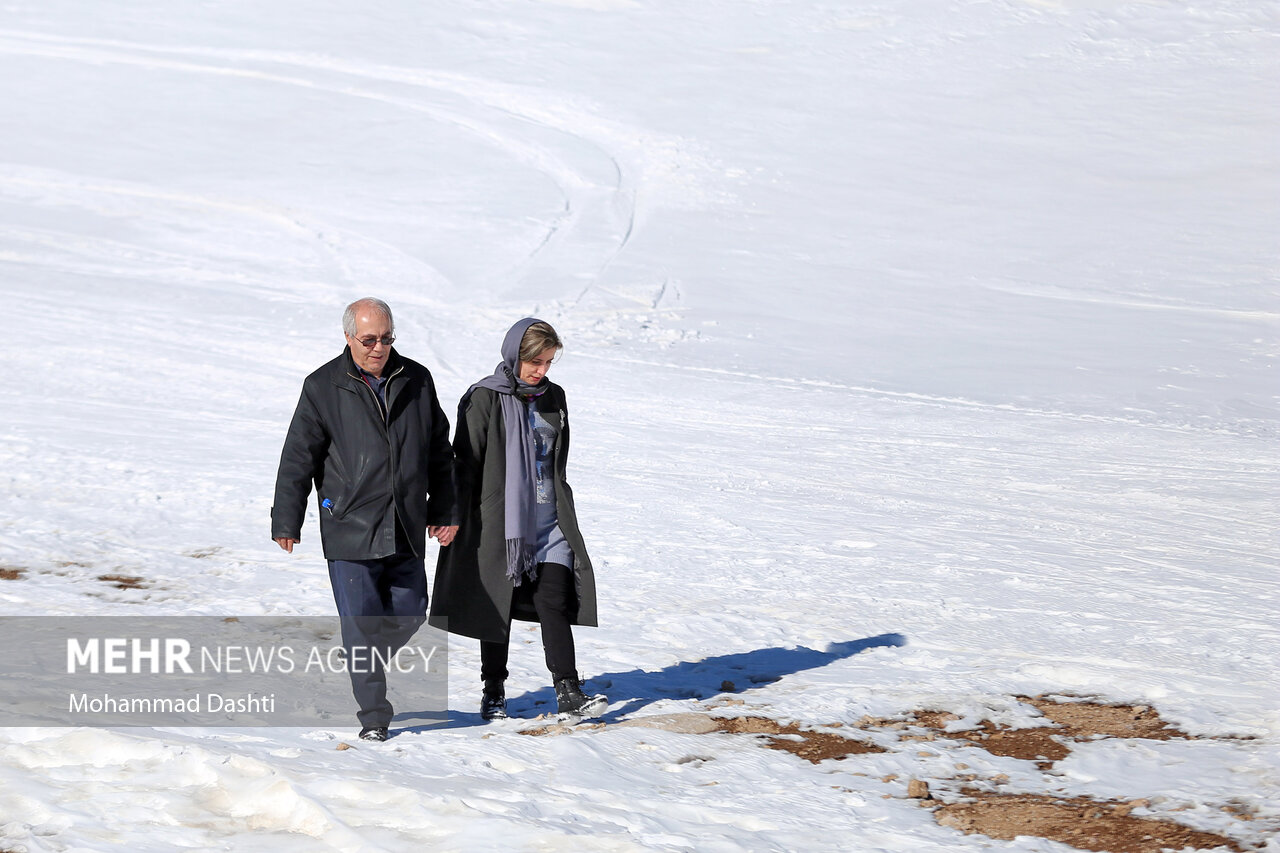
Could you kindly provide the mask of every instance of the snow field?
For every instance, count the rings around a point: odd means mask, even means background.
[[[508,693],[520,721],[480,726],[476,644],[451,642],[450,728],[400,731],[387,745],[353,743],[355,729],[5,729],[0,760],[0,847],[32,850],[377,850],[577,847],[594,850],[979,850],[994,842],[941,827],[904,792],[911,777],[950,797],[967,773],[1017,791],[1152,800],[1151,812],[1274,850],[1280,808],[1277,701],[1277,331],[1276,4],[876,2],[870,5],[591,2],[380,5],[142,3],[109,11],[73,0],[9,4],[0,39],[0,294],[10,319],[0,425],[0,529],[0,612],[17,615],[330,613],[314,518],[293,557],[268,542],[266,520],[278,449],[303,376],[337,352],[342,305],[373,292],[396,308],[398,349],[432,367],[445,409],[496,361],[501,332],[526,313],[552,320],[569,344],[552,377],[568,389],[574,434],[570,477],[601,582],[601,627],[576,634],[587,685],[612,697],[607,727],[539,737],[520,733],[552,701],[536,630],[517,626]],[[931,709],[959,714],[955,727],[1044,724],[1017,696],[1043,692],[1146,704],[1199,740],[1084,742],[1050,772],[956,742],[900,743],[884,732],[860,733],[891,751],[813,765],[743,735],[689,734],[615,724],[665,713],[748,714],[820,726]],[[1008,849],[1061,852],[1063,846],[1024,835]]]

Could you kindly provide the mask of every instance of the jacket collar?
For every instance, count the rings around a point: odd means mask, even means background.
[[[334,382],[342,384],[345,377],[359,382],[363,382],[360,371],[351,354],[350,345],[344,347],[342,355],[338,358],[341,369],[334,377]],[[381,376],[383,380],[388,380],[403,368],[403,360],[393,347],[391,350]]]

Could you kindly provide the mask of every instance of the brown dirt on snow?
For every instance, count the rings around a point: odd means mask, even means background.
[[[1231,839],[1169,821],[1132,817],[1129,812],[1138,804],[1094,801],[1086,798],[1063,799],[1030,794],[1004,795],[970,792],[974,799],[940,806],[934,814],[939,824],[970,834],[981,834],[1001,840],[1012,840],[1018,836],[1035,836],[1066,844],[1078,849],[1111,853],[1159,853],[1163,850],[1227,848],[1234,851],[1244,850]]]
[[[131,576],[115,574],[98,575],[97,580],[114,585],[118,589],[145,589],[148,585],[144,578],[135,576]]]
[[[1231,838],[1155,817],[1135,817],[1132,810],[1151,805],[1146,799],[1124,802],[1025,794],[1003,794],[966,786],[955,803],[935,800],[928,781],[912,778],[907,785],[907,797],[933,810],[938,824],[969,834],[980,834],[1007,841],[1023,835],[1044,838],[1084,850],[1111,853],[1160,853],[1167,850],[1220,848],[1243,853],[1245,849]],[[902,718],[865,718],[850,727],[855,730],[897,734],[898,743],[934,742],[939,746],[958,742],[980,746],[991,754],[1033,761],[1043,770],[1069,755],[1074,744],[1099,738],[1195,739],[1163,721],[1155,710],[1145,705],[1110,704],[1092,699],[1042,695],[1013,697],[1039,710],[1046,725],[1018,730],[984,721],[975,729],[947,731],[961,717],[943,710],[918,710]],[[889,750],[834,730],[843,726],[837,722],[817,730],[758,716],[718,717],[699,712],[634,718],[608,725],[649,727],[691,734],[724,733],[755,736],[762,745],[793,754],[813,763]],[[524,730],[522,734],[549,735],[607,728],[603,722],[574,727],[555,724]],[[1221,806],[1224,812],[1252,821],[1251,806],[1238,803]],[[1009,780],[1002,774],[991,779],[997,786]],[[975,780],[971,775],[954,777],[952,781]]]
[[[1187,734],[1166,724],[1154,709],[1141,705],[1115,705],[1089,701],[1062,702],[1044,696],[1032,697],[1018,696],[1018,700],[1035,707],[1075,739],[1101,736],[1163,740],[1178,738],[1190,738]]]
[[[966,740],[986,750],[994,755],[1035,761],[1041,769],[1047,769],[1055,763],[1070,754],[1070,747],[1055,739],[1056,729],[1043,728],[1027,729],[1011,729],[993,726],[985,721],[980,729],[972,732],[956,732],[946,735]]]
[[[1227,837],[1194,829],[1172,821],[1131,816],[1134,807],[1150,805],[1146,801],[1108,802],[1085,798],[1067,799],[1030,794],[1006,795],[966,789],[966,799],[936,807],[935,821],[969,834],[980,834],[1007,841],[1021,835],[1045,838],[1085,850],[1113,853],[1158,853],[1163,850],[1225,848],[1238,852],[1243,849]],[[1016,729],[983,722],[977,729],[946,731],[946,726],[960,717],[944,711],[917,711],[907,720],[863,720],[858,727],[899,729],[901,741],[961,740],[980,747],[995,755],[1034,761],[1041,770],[1068,756],[1074,743],[1101,738],[1168,740],[1193,737],[1165,723],[1154,709],[1143,705],[1111,704],[1096,701],[1043,696],[1014,698],[1039,710],[1050,726]],[[926,792],[923,803],[933,805]]]
[[[690,734],[728,733],[763,736],[762,742],[766,747],[788,752],[816,764],[827,759],[842,759],[850,755],[886,752],[883,748],[871,743],[831,732],[803,729],[795,723],[782,724],[770,718],[750,716],[726,718],[687,713],[641,717],[612,724],[613,727],[643,727]],[[585,723],[575,726],[556,723],[519,730],[521,734],[540,736],[568,734],[573,731],[588,731],[603,728],[604,723]]]
[[[1052,725],[1032,728],[1010,728],[983,721],[977,729],[946,731],[947,724],[959,719],[956,715],[941,711],[916,711],[907,720],[865,719],[858,724],[860,728],[925,729],[927,734],[903,734],[900,740],[925,740],[948,739],[968,741],[995,755],[1035,761],[1041,769],[1047,769],[1070,754],[1072,743],[1102,737],[1137,738],[1164,740],[1190,737],[1164,722],[1152,708],[1140,705],[1107,704],[1094,701],[1061,700],[1042,695],[1035,697],[1017,696],[1018,701],[1031,705],[1041,712]]]
[[[0,566],[0,580],[21,580],[25,573],[25,569],[5,566]]]
[[[767,735],[765,745],[770,748],[789,752],[815,764],[828,759],[842,759],[850,755],[887,752],[884,748],[874,744],[834,733],[803,729],[793,723],[783,725],[771,719],[762,717],[738,717],[734,718],[715,718],[719,731],[738,734]]]

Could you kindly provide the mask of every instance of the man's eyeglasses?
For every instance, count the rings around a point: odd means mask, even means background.
[[[394,343],[395,339],[394,335],[385,335],[380,338],[376,337],[370,337],[363,339],[355,339],[367,349],[372,349],[376,344],[380,343],[389,348]]]

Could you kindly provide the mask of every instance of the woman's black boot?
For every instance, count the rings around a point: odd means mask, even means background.
[[[578,675],[575,673],[567,676],[562,676],[554,678],[554,686],[557,699],[558,713],[563,717],[580,719],[599,716],[608,708],[608,698],[602,694],[589,697],[582,692]]]
[[[502,680],[494,679],[484,681],[484,690],[482,695],[481,716],[485,721],[507,719],[508,715],[506,710],[504,684]]]

